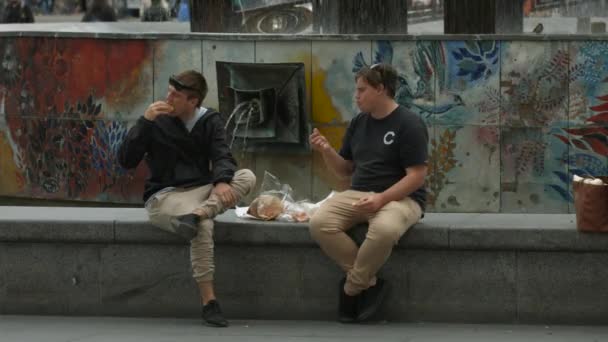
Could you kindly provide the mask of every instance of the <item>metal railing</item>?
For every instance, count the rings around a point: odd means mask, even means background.
[[[408,23],[416,23],[432,21],[438,20],[442,20],[444,15],[443,10],[443,6],[444,0],[428,0],[424,1],[416,0],[408,0]]]
[[[601,12],[605,11],[608,6],[608,1],[604,0],[532,0],[531,12],[540,12],[554,10],[559,10],[560,14],[564,16],[593,16],[598,14],[598,11]]]

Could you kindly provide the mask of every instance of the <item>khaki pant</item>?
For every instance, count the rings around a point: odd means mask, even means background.
[[[177,188],[166,191],[161,191],[153,196],[146,204],[150,222],[161,229],[174,233],[175,232],[170,222],[172,217],[191,213],[196,209],[201,209],[206,213],[208,218],[200,221],[197,236],[191,240],[190,252],[193,275],[197,282],[213,281],[214,269],[214,252],[213,229],[214,225],[213,218],[225,211],[223,204],[215,195],[210,195],[214,185],[210,184],[205,186],[190,188]],[[249,169],[237,170],[230,185],[235,191],[239,199],[247,195],[255,187],[256,177]]]
[[[402,200],[389,202],[377,212],[372,214],[367,214],[356,211],[351,204],[372,193],[350,190],[336,194],[327,200],[312,217],[309,226],[312,237],[318,242],[322,250],[342,268],[347,274],[344,290],[348,295],[355,295],[371,286],[375,285],[377,272],[388,259],[391,253],[393,246],[397,244],[401,236],[414,224],[421,218],[422,211],[418,203],[409,197]],[[369,227],[364,241],[358,249],[356,244],[345,232],[356,224],[369,221]]]

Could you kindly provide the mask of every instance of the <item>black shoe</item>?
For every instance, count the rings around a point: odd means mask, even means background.
[[[189,240],[193,239],[197,235],[198,231],[198,225],[200,221],[200,216],[193,214],[185,214],[187,215],[176,216],[171,219],[171,223],[175,231],[175,233]]]
[[[205,323],[210,326],[217,327],[228,327],[228,321],[224,317],[221,311],[219,304],[216,300],[212,300],[202,307],[202,318]]]
[[[345,278],[340,281],[339,296],[339,313],[338,318],[339,322],[344,323],[355,323],[357,320],[357,306],[358,296],[350,296],[345,293],[343,288],[346,280]]]
[[[357,321],[363,322],[367,320],[376,314],[388,291],[388,286],[384,279],[378,277],[375,286],[369,288],[364,291],[360,294],[360,298],[358,302],[358,306],[357,310],[358,312]]]

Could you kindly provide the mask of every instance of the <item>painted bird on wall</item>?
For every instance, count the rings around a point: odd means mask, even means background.
[[[437,99],[437,101],[433,101],[434,93],[433,83],[435,77],[440,91],[445,89],[447,76],[445,54],[442,47],[439,42],[423,41],[416,41],[416,49],[412,57],[413,68],[417,78],[415,82],[415,92],[405,74],[399,74],[398,79],[398,88],[394,99],[400,104],[407,108],[411,109],[420,115],[426,115],[427,118],[433,115],[440,115],[446,113],[455,107],[465,105],[463,99],[457,94],[451,94],[444,98]],[[393,48],[390,41],[378,41],[375,56],[372,64],[381,63],[393,64]],[[353,59],[353,70],[354,74],[364,67],[369,67],[364,58],[362,53],[358,52]]]
[[[537,24],[535,28],[533,29],[533,33],[540,34],[543,32],[544,28],[543,24],[542,23],[538,23],[540,24]]]

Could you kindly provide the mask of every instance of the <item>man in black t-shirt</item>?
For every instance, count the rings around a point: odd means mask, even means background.
[[[377,272],[387,260],[394,246],[405,232],[422,217],[425,208],[426,192],[424,185],[427,169],[428,132],[425,124],[417,115],[398,105],[394,99],[397,83],[397,72],[388,64],[377,64],[361,69],[356,76],[356,102],[361,111],[350,123],[343,140],[343,146],[338,153],[329,145],[328,140],[315,129],[310,137],[311,146],[321,154],[326,164],[340,177],[352,177],[350,190],[338,193],[327,200],[310,220],[310,234],[319,244],[322,250],[344,270],[347,276],[341,282],[339,304],[339,320],[345,323],[366,321],[376,312],[387,292],[387,283],[381,278],[376,277]],[[369,222],[366,238],[360,247],[344,232],[361,222]]]

